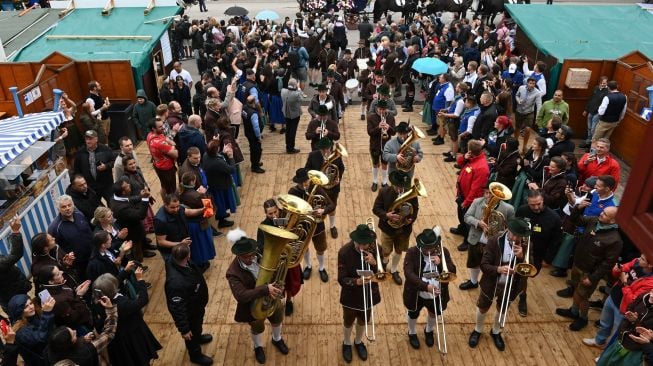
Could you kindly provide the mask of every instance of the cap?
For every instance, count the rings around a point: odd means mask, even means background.
[[[93,138],[97,138],[98,136],[97,132],[94,130],[87,130],[85,133],[85,137]]]

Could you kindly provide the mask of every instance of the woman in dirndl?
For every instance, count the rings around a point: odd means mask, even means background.
[[[272,65],[273,75],[270,80],[269,87],[269,101],[270,99],[268,114],[269,112],[269,118],[270,126],[272,127],[276,124],[281,125],[280,133],[282,134],[286,132],[285,125],[285,119],[283,113],[283,105],[281,97],[281,91],[285,84],[287,87],[287,82],[290,76],[290,70],[280,68],[276,68],[276,62]]]
[[[208,145],[205,153],[202,159],[202,168],[204,169],[208,182],[208,190],[214,201],[215,217],[218,222],[218,228],[223,228],[233,226],[233,221],[227,220],[231,213],[236,213],[236,200],[234,192],[232,189],[232,175],[236,169],[236,165],[233,158],[233,149],[231,144],[225,143],[220,153],[220,143],[213,139]]]
[[[182,183],[179,189],[179,193],[180,203],[186,207],[185,212],[188,232],[192,241],[191,250],[191,259],[203,272],[210,266],[209,261],[215,258],[216,253],[214,245],[212,231],[205,213],[205,206],[203,200],[205,197],[206,189],[202,186],[195,190],[196,176],[194,172],[185,172],[182,177]]]

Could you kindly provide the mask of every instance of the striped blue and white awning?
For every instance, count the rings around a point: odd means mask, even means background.
[[[0,120],[0,170],[4,168],[37,141],[44,137],[49,137],[52,131],[64,121],[64,116],[63,112],[44,112],[42,113],[35,113],[26,115],[22,118],[17,117]]]

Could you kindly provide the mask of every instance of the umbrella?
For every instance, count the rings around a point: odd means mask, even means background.
[[[436,58],[421,58],[415,61],[411,68],[419,73],[431,75],[436,75],[445,73],[449,70],[447,64]]]
[[[255,18],[259,20],[276,20],[280,18],[279,14],[272,10],[263,10],[258,13]]]
[[[232,6],[227,9],[224,13],[225,15],[234,16],[244,16],[248,14],[248,10],[242,7],[238,6]]]

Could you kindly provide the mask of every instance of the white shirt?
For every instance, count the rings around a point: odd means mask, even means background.
[[[450,82],[447,88],[444,92],[444,94],[446,102],[451,102],[454,100],[455,96],[455,92],[453,87],[451,83]]]
[[[504,243],[503,254],[501,262],[504,263],[509,262],[513,257],[513,253],[512,244],[508,239],[508,235],[505,235]],[[499,281],[500,284],[505,284],[507,278],[507,274],[501,274]]]
[[[544,77],[542,74],[542,77],[536,82],[536,86],[537,88],[541,93],[541,95],[546,95],[546,82]],[[534,71],[531,71],[528,67],[528,62],[524,62],[523,65],[523,72],[525,83],[528,77],[534,74]]]
[[[471,88],[473,88],[478,76],[476,72],[472,73],[470,73],[464,77],[463,82],[468,82],[471,84]]]
[[[430,261],[428,256],[421,255],[424,265],[423,274],[435,272],[438,273],[437,266]],[[434,278],[427,278],[423,276],[421,280],[435,287],[439,287],[439,281]],[[431,300],[435,297],[432,292],[424,291],[420,291],[418,295],[422,298]]]
[[[189,88],[192,87],[193,80],[191,74],[183,68],[182,71],[178,73],[177,71],[173,69],[170,74],[170,79],[174,81],[176,81],[176,76],[181,75],[185,82],[189,87]]]

